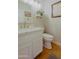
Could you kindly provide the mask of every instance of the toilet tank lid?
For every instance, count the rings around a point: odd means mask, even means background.
[[[48,33],[43,33],[43,38],[53,38],[53,35],[47,34]]]

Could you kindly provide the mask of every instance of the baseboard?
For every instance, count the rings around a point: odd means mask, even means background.
[[[59,45],[57,46],[61,46],[61,43],[56,40],[54,40],[53,43]]]

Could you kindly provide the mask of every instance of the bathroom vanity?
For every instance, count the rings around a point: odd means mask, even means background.
[[[44,29],[42,28],[31,28],[27,29],[19,29],[18,34],[18,58],[21,59],[34,59],[41,51],[42,53],[43,45],[42,34]]]

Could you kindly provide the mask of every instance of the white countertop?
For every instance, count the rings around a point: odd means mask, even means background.
[[[36,31],[40,30],[44,30],[44,28],[39,27],[35,27],[33,28],[28,28],[20,29],[18,30],[18,34],[27,33]]]

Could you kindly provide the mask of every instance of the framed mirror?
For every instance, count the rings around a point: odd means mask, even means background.
[[[59,1],[51,5],[51,12],[52,12],[51,16],[52,18],[61,17],[61,1]]]

